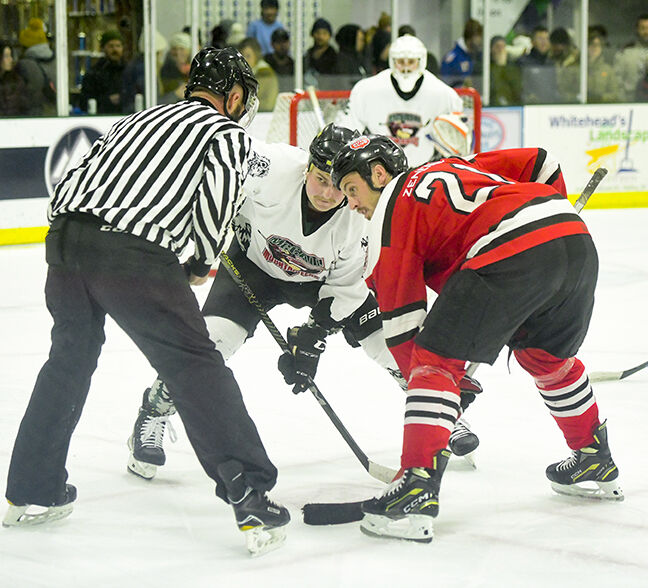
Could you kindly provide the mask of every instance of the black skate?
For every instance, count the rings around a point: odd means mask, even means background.
[[[594,430],[594,443],[579,450],[573,451],[570,457],[560,462],[552,464],[546,469],[547,478],[551,481],[551,488],[559,494],[563,494],[621,501],[624,497],[623,493],[617,482],[618,470],[611,456],[608,444],[606,422],[604,422]]]
[[[248,486],[245,480],[242,466],[236,459],[220,464],[217,469],[226,489],[229,502],[233,507],[237,524],[240,530],[245,533],[247,549],[252,556],[261,555],[278,548],[285,542],[286,534],[286,526],[290,520],[290,515],[287,509],[269,499],[266,494]]]
[[[155,476],[158,466],[164,465],[166,458],[163,446],[164,434],[168,423],[169,429],[169,436],[172,442],[176,442],[176,434],[169,420],[170,415],[175,413],[175,408],[171,405],[171,410],[166,406],[167,413],[163,413],[151,404],[149,397],[151,389],[147,388],[143,397],[143,402],[134,426],[133,432],[127,442],[130,453],[129,460],[127,465],[128,471],[145,479],[151,479]]]
[[[15,504],[9,501],[9,507],[2,523],[4,527],[25,527],[44,523],[60,519],[70,515],[73,509],[72,503],[76,500],[77,494],[76,487],[70,484],[66,484],[65,495],[59,502],[49,505]]]
[[[468,422],[461,418],[456,423],[454,428],[450,435],[448,446],[454,455],[462,457],[475,469],[476,466],[473,453],[479,445],[479,439],[476,434],[470,430]]]
[[[402,539],[425,543],[431,542],[433,537],[433,518],[438,515],[439,507],[438,499],[441,479],[450,455],[449,450],[443,450],[436,455],[434,468],[413,468],[405,470],[402,476],[390,484],[380,497],[363,503],[362,508],[364,515],[360,525],[361,531],[367,535]]]

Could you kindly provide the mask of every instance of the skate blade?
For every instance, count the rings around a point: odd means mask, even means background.
[[[582,497],[594,499],[605,500],[624,501],[624,493],[615,480],[611,482],[586,482],[579,484],[565,485],[555,482],[551,482],[551,487],[556,493],[564,495]]]
[[[360,524],[360,529],[364,534],[375,537],[405,540],[422,543],[430,543],[434,535],[433,521],[431,516],[425,515],[409,515],[399,519],[392,519],[386,516],[366,513]]]
[[[73,509],[72,503],[59,506],[45,507],[34,505],[17,506],[10,504],[2,524],[5,527],[25,527],[37,525],[61,519],[70,515]],[[36,512],[32,511],[36,508]]]
[[[130,453],[127,465],[127,471],[131,473],[147,480],[151,480],[155,477],[157,470],[157,466],[155,465],[140,461],[135,458],[133,453],[132,438],[131,436],[127,442]]]
[[[466,463],[473,469],[477,469],[477,467],[475,459],[475,451],[472,451],[472,452],[465,454],[463,457]]]
[[[279,527],[263,527],[265,526],[256,527],[243,531],[245,536],[247,549],[252,557],[257,557],[279,548],[285,543],[286,537],[286,525]]]

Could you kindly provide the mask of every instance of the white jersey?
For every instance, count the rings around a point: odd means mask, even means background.
[[[319,291],[319,300],[332,297],[331,316],[336,322],[351,315],[367,298],[369,291],[362,277],[365,255],[367,221],[345,205],[321,215],[326,221],[310,232],[304,218],[307,201],[304,182],[309,156],[304,150],[284,144],[267,144],[253,138],[248,164],[249,172],[242,188],[246,197],[233,224],[238,241],[250,260],[267,274],[277,279],[294,282],[317,281],[324,282]]]
[[[364,132],[389,136],[404,149],[410,167],[419,166],[433,158],[435,151],[434,144],[430,137],[432,123],[437,115],[463,111],[463,102],[455,91],[427,70],[423,72],[423,81],[412,97],[406,100],[394,87],[390,70],[385,70],[373,76],[359,81],[351,91],[347,114],[339,124]]]

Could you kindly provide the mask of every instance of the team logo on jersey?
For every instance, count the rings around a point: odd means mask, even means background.
[[[256,152],[253,152],[252,157],[248,161],[248,172],[250,176],[257,177],[263,177],[268,175],[270,166],[270,159]]]
[[[324,259],[315,255],[304,252],[302,248],[288,239],[277,235],[272,235],[266,238],[266,246],[263,252],[264,259],[280,268],[289,276],[299,275],[307,277],[317,277],[325,268]]]
[[[93,143],[102,135],[99,131],[93,128],[85,126],[80,126],[68,130],[55,142],[49,148],[46,155],[44,175],[48,192],[51,196],[54,187],[67,173],[71,169],[77,166],[84,155],[89,151]]]
[[[418,146],[420,139],[416,136],[418,132],[423,125],[421,117],[415,113],[405,112],[388,114],[387,125],[395,142],[399,145],[403,146],[411,144]]]
[[[361,149],[368,145],[370,143],[370,139],[366,136],[362,136],[357,139],[353,141],[349,144],[349,146],[352,150],[356,150]]]

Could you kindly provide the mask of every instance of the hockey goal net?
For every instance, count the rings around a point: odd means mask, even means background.
[[[308,92],[294,93],[290,92],[280,93],[277,99],[268,131],[266,141],[270,143],[282,142],[308,149],[310,143],[321,127],[331,122],[341,123],[349,100],[350,91],[318,91],[313,91],[314,97]],[[481,147],[481,98],[478,92],[472,88],[460,88],[456,90],[462,99],[464,106],[464,111],[468,117],[473,133],[473,152],[479,152]]]

